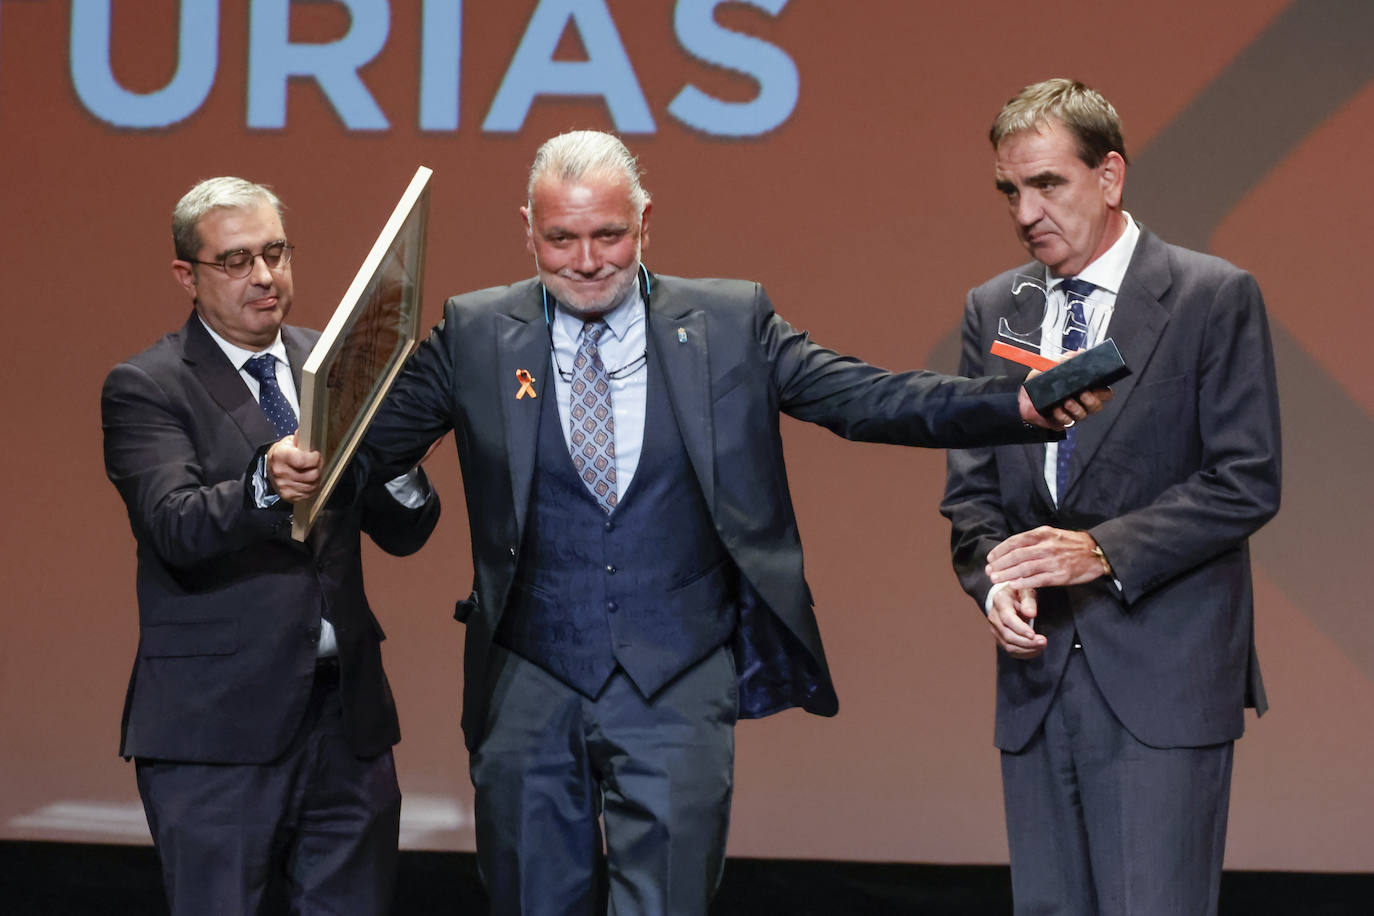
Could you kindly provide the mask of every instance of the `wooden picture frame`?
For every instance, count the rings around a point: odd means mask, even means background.
[[[303,541],[323,509],[379,407],[419,338],[431,170],[421,165],[416,172],[305,363],[302,373],[298,443],[303,450],[319,450],[323,457],[321,484],[315,497],[294,504],[292,538]]]

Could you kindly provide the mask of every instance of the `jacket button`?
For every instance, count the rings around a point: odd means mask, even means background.
[[[606,571],[609,575],[613,575],[617,573],[617,568],[613,565],[606,565]]]
[[[513,558],[517,556],[517,550],[515,546],[511,546],[507,549],[509,549],[509,555]]]
[[[616,613],[619,608],[617,602],[613,601],[609,601],[607,604],[607,608],[608,612],[612,613]]]

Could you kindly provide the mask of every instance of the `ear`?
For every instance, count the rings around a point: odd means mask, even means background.
[[[527,250],[532,254],[536,254],[533,239],[532,217],[530,205],[526,205],[519,208],[525,230],[526,246]]]
[[[645,204],[641,213],[640,222],[640,242],[641,252],[649,247],[649,233],[650,219],[652,208],[652,200],[648,200]]]
[[[1124,191],[1124,183],[1126,164],[1121,155],[1116,150],[1106,154],[1100,166],[1100,178],[1102,190],[1107,203],[1113,209],[1120,209]]]
[[[195,265],[183,260],[174,260],[171,264],[171,268],[174,279],[187,293],[194,303],[197,295]]]

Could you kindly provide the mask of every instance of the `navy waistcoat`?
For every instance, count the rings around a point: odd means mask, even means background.
[[[619,665],[646,698],[732,637],[736,624],[735,568],[718,537],[683,444],[661,374],[654,359],[649,360],[643,448],[634,478],[614,511],[608,515],[598,505],[576,473],[563,436],[556,398],[547,396],[542,403],[532,495],[520,563],[495,641],[594,699]]]

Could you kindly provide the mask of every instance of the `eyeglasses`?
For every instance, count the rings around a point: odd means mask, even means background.
[[[247,277],[252,273],[255,258],[261,257],[266,267],[270,270],[281,269],[290,263],[294,246],[284,240],[267,244],[260,252],[255,253],[242,249],[229,252],[217,261],[205,261],[193,259],[186,259],[191,263],[220,268],[232,279],[241,279]]]

